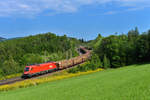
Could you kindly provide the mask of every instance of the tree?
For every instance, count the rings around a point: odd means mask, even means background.
[[[19,64],[18,63],[14,61],[14,60],[10,55],[9,60],[7,60],[2,64],[3,66],[2,67],[3,75],[8,75],[13,73],[18,72],[20,71]]]
[[[94,69],[101,68],[102,67],[102,63],[97,54],[93,53],[91,59],[90,63],[93,65],[91,67]]]
[[[106,55],[104,55],[103,64],[104,68],[109,68],[110,66],[110,62],[108,58],[107,59]]]
[[[135,27],[135,33],[134,33],[136,37],[139,36],[139,32],[138,27]]]

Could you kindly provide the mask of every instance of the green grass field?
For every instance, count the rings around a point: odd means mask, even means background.
[[[143,65],[134,65],[118,69],[111,69],[87,75],[84,75],[72,78],[60,80],[48,83],[42,84],[41,85],[32,87],[14,90],[13,91],[3,92],[0,93],[0,100],[150,100],[150,64],[145,64]]]

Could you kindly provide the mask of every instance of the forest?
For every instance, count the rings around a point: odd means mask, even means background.
[[[70,38],[65,35],[63,36],[57,36],[54,34],[49,32],[49,33],[34,35],[36,36],[31,36],[20,38],[13,39],[9,40],[1,41],[0,44],[0,76],[3,76],[18,73],[23,72],[23,70],[26,65],[43,63],[45,62],[52,61],[56,61],[64,59],[68,59],[71,57],[77,56],[78,54],[76,50],[76,48],[80,43],[80,41],[74,38]]]
[[[146,63],[150,61],[150,30],[141,34],[139,32],[137,27],[134,29],[130,30],[127,34],[123,34],[117,35],[118,34],[107,36],[109,37],[102,37],[99,33],[99,35],[95,41],[97,41],[100,43],[95,46],[94,49],[94,53],[98,56],[100,61],[102,64],[101,68],[102,67],[107,68],[115,68],[122,67],[128,65],[135,64]],[[98,39],[100,40],[97,40]]]

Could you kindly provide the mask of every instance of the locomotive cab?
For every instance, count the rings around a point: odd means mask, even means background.
[[[27,67],[24,69],[24,72],[28,72],[30,69],[31,68]]]
[[[31,67],[26,66],[24,70],[24,72],[22,76],[22,78],[27,78],[31,77],[30,73]]]

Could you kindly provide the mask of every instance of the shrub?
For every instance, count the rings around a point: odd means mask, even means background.
[[[70,73],[75,73],[79,72],[79,68],[81,66],[79,65],[75,68],[73,68],[67,71]]]

